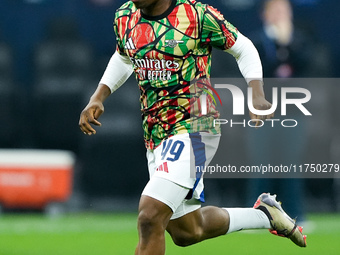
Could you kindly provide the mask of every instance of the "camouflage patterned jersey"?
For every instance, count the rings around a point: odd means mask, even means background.
[[[148,149],[153,149],[159,145],[161,141],[175,134],[190,133],[205,131],[216,134],[220,132],[219,127],[214,127],[213,122],[214,118],[218,118],[219,114],[215,107],[214,100],[209,81],[210,74],[212,46],[226,51],[233,46],[237,38],[237,30],[229,23],[223,17],[217,10],[205,4],[199,2],[186,0],[173,0],[170,8],[163,14],[159,16],[147,16],[137,9],[131,1],[127,2],[117,10],[114,25],[115,32],[117,37],[117,50],[121,55],[128,56],[132,62],[141,93],[141,102],[145,143]],[[202,98],[206,109],[202,111]]]

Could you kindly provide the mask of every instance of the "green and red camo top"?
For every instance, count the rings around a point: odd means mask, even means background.
[[[145,145],[149,149],[154,149],[165,139],[176,134],[189,133],[204,131],[216,134],[221,132],[219,126],[215,126],[213,120],[219,117],[214,100],[209,80],[210,76],[212,46],[226,51],[233,46],[237,38],[237,29],[224,19],[223,15],[211,6],[191,0],[173,0],[170,8],[163,14],[159,16],[147,16],[130,1],[122,5],[116,12],[114,26],[117,39],[117,50],[121,55],[130,57],[141,93],[140,101],[142,113]],[[206,109],[202,114],[201,103],[202,98],[206,99],[205,105]]]

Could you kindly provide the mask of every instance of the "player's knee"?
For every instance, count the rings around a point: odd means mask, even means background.
[[[192,232],[185,232],[179,231],[176,233],[171,233],[171,238],[172,236],[173,241],[177,246],[184,247],[192,245],[197,243],[201,241],[203,232],[201,228],[195,228],[197,229],[190,231]]]
[[[138,226],[141,234],[145,237],[150,235],[156,231],[162,229],[162,222],[160,218],[156,214],[152,212],[143,210],[143,211],[140,212],[138,216]]]
[[[143,212],[143,211],[139,213],[138,218],[138,226],[141,233],[145,235],[152,232],[152,230],[156,224],[155,218],[154,220],[151,216],[152,215],[145,212]]]

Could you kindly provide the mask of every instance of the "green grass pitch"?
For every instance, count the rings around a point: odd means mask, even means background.
[[[104,214],[86,213],[84,214],[72,214],[57,218],[49,218],[42,215],[0,215],[0,255],[106,255],[110,254],[119,255],[129,255],[134,254],[134,249],[137,242],[136,219],[136,214]],[[286,255],[297,254],[302,255],[306,254],[311,255],[340,255],[340,215],[319,214],[317,215],[309,215],[309,224],[305,227],[305,231],[308,236],[307,241],[308,248],[300,248],[294,245],[290,240],[272,235],[267,230],[246,231],[232,234],[205,241],[194,246],[183,248],[177,247],[172,243],[171,238],[167,235],[167,243],[166,254],[175,255],[201,255],[237,254]]]

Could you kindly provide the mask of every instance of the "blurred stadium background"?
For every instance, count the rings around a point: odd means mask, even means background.
[[[89,137],[82,135],[78,127],[78,117],[96,86],[115,48],[115,38],[112,26],[114,11],[125,1],[111,0],[0,0],[0,118],[2,122],[0,129],[0,150],[63,150],[70,151],[75,160],[72,173],[72,192],[67,202],[59,206],[46,207],[51,216],[66,211],[67,217],[53,221],[33,215],[30,207],[9,208],[4,205],[0,206],[3,216],[0,215],[0,254],[8,255],[13,254],[107,254],[110,249],[117,251],[111,254],[132,254],[123,250],[125,246],[132,250],[137,239],[135,228],[135,217],[139,196],[148,178],[140,118],[137,86],[133,77],[105,103],[106,113],[101,117],[102,127],[98,128],[98,135]],[[295,21],[309,33],[315,47],[315,52],[323,63],[324,72],[312,72],[307,77],[339,78],[340,55],[338,27],[340,23],[340,2],[336,0],[293,0]],[[306,219],[322,229],[314,238],[320,242],[312,254],[322,254],[322,243],[335,243],[340,234],[338,226],[332,222],[339,222],[340,200],[340,182],[335,179],[305,179],[303,185],[304,189],[303,206]],[[323,111],[322,126],[317,118],[312,119],[308,126],[308,142],[304,151],[304,162],[325,163],[339,163],[340,149],[339,123],[338,116],[340,87],[336,84],[311,105],[312,109]],[[257,0],[209,0],[205,2],[218,8],[230,22],[247,36],[261,27]],[[209,204],[228,206],[249,206],[246,188],[248,184],[246,179],[226,180],[209,179],[206,183],[210,190],[207,194]],[[212,73],[214,77],[241,77],[232,58],[214,54]],[[249,235],[236,234],[233,238],[209,242],[206,249],[203,244],[191,250],[188,254],[222,254],[223,250],[210,253],[211,249],[225,243],[231,245],[235,242],[241,246]],[[234,148],[230,155],[236,162],[247,161],[246,149],[241,131],[235,131],[225,135]],[[339,254],[339,248],[332,247],[323,254]],[[262,231],[258,238],[254,236],[250,245],[255,246],[262,237]],[[171,254],[183,254],[174,247]],[[272,254],[269,248],[260,254]],[[22,246],[13,245],[19,239]],[[249,254],[243,247],[240,253]],[[275,244],[283,241],[270,239]],[[37,240],[44,240],[45,246]],[[69,243],[61,248],[63,242]],[[87,246],[89,241],[94,246]],[[325,93],[320,89],[320,95]],[[54,242],[60,245],[54,247]]]

